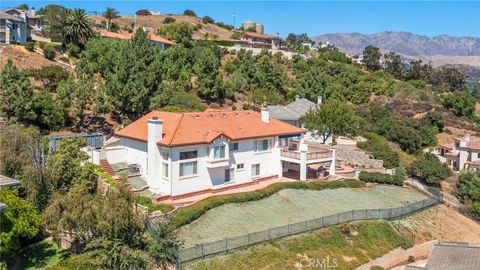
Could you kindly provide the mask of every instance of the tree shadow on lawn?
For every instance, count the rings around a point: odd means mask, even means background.
[[[42,241],[26,248],[22,251],[21,258],[21,265],[20,269],[41,269],[52,265],[64,260],[69,256],[68,252],[63,250],[57,246],[57,244],[51,241]]]

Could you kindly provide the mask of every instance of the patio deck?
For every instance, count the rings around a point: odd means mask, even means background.
[[[165,196],[157,198],[156,201],[157,203],[168,204],[178,207],[183,207],[188,206],[211,197],[236,194],[249,192],[257,190],[263,189],[271,185],[276,183],[287,182],[294,182],[298,180],[286,178],[280,178],[276,177],[274,178],[269,178],[261,179],[236,185],[224,185],[218,188],[177,196]]]

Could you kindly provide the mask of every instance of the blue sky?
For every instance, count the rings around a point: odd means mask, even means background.
[[[204,1],[134,1],[66,1],[18,1],[0,0],[0,8],[11,7],[24,2],[36,8],[51,3],[59,4],[69,7],[80,7],[86,9],[90,12],[96,11],[100,12],[108,6],[114,7],[123,14],[133,14],[136,10],[144,8],[165,14],[172,13],[181,13],[186,9],[192,9],[200,16],[209,15],[217,21],[233,24],[232,14],[235,10],[237,27],[243,20],[254,20],[265,25],[265,32],[274,34],[278,32],[285,37],[289,32],[300,33],[306,33],[311,36],[316,34],[345,32],[374,33],[382,31],[404,31],[431,36],[442,34],[457,36],[471,36],[480,37],[480,0],[470,1],[309,1]]]

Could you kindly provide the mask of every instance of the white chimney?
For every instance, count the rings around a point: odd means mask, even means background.
[[[318,96],[317,99],[317,106],[319,107],[321,105],[322,101],[322,96]]]
[[[262,107],[261,110],[261,118],[263,122],[268,123],[269,123],[270,116],[269,115],[269,108],[267,107]]]
[[[147,167],[147,181],[149,186],[152,191],[159,190],[161,184],[160,179],[161,171],[160,173],[161,168],[160,164],[161,158],[160,152],[158,146],[158,142],[162,139],[163,129],[163,121],[157,117],[154,117],[148,120],[148,124],[147,130],[148,134],[147,149],[147,161],[148,159]]]
[[[295,101],[298,101],[300,98],[300,96],[298,95],[295,96]]]

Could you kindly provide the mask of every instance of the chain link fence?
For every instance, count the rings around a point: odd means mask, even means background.
[[[443,196],[440,194],[417,202],[400,207],[395,208],[377,209],[368,209],[354,210],[317,218],[270,229],[254,232],[247,234],[198,245],[180,250],[177,254],[176,268],[180,269],[181,263],[189,262],[196,259],[208,257],[220,254],[224,254],[230,251],[249,246],[255,244],[284,237],[330,226],[353,221],[362,220],[383,219],[388,220],[397,219],[413,213],[433,206],[443,201]]]

